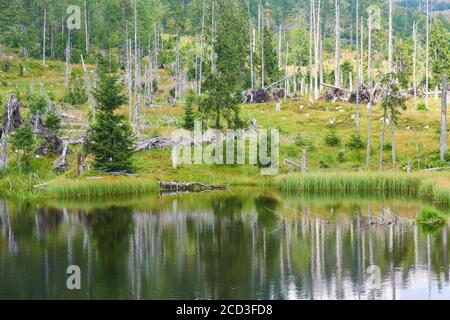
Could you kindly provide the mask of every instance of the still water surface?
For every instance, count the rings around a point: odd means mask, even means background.
[[[96,202],[49,203],[37,205],[0,201],[0,299],[450,299],[448,226],[437,230],[425,230],[410,221],[426,205],[412,200],[303,198],[297,195],[282,195],[272,192],[249,190],[233,190],[225,192],[143,198]],[[81,290],[69,291],[66,285],[66,268],[71,265],[78,265],[81,271]]]

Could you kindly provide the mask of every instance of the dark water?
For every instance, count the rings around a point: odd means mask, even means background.
[[[250,190],[234,190],[229,192],[119,200],[112,202],[49,203],[38,205],[0,201],[0,299],[258,299],[450,299],[448,227],[435,230],[425,230],[410,221],[425,205],[409,200],[348,199],[302,198],[296,195],[284,196],[275,193]],[[68,291],[66,269],[71,265],[79,265],[81,273],[81,290]]]

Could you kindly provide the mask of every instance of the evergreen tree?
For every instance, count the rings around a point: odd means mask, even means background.
[[[245,77],[247,73],[245,68],[248,49],[247,46],[247,32],[248,28],[245,10],[239,1],[235,0],[218,0],[216,3],[217,11],[216,24],[217,22],[216,40],[214,44],[216,55],[216,70],[213,74],[210,70],[205,81],[205,87],[208,91],[207,95],[202,101],[200,105],[200,111],[206,115],[214,119],[216,128],[221,128],[221,118],[223,117],[227,120],[229,127],[238,127],[241,123],[239,116],[239,105],[242,99],[241,93]]]
[[[92,135],[91,136],[92,142],[90,147],[94,155],[94,167],[99,170],[105,172],[132,172],[133,168],[132,163],[132,157],[134,153],[134,140],[132,130],[128,122],[125,117],[114,113],[117,108],[124,103],[124,97],[122,94],[122,86],[118,83],[117,67],[102,56],[98,58],[98,74],[99,82],[94,94],[98,103],[98,110],[96,114],[95,121],[91,126]]]
[[[432,66],[431,68],[434,80],[437,84],[441,84],[444,75],[447,74],[448,75],[450,71],[450,38],[449,31],[445,29],[443,23],[439,20],[437,20],[433,23],[430,35],[430,48],[431,62]]]
[[[26,170],[29,171],[30,169],[30,159],[35,143],[35,141],[33,133],[32,128],[29,124],[25,124],[15,130],[11,136],[10,140],[13,151],[17,153],[19,169],[21,172],[22,168],[21,163],[24,162]]]
[[[193,130],[194,128],[195,115],[193,109],[193,104],[197,102],[197,98],[195,94],[191,89],[186,96],[185,101],[185,106],[184,123],[183,127],[187,130]]]
[[[268,26],[264,26],[263,30],[264,42],[264,70],[266,82],[269,83],[273,82],[279,79],[280,75],[280,72],[278,68],[278,59],[276,49],[274,45],[273,38]]]
[[[52,111],[47,114],[47,115],[44,122],[44,126],[49,130],[56,132],[61,128],[61,119],[55,111]]]

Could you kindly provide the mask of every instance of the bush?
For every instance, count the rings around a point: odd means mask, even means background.
[[[11,61],[9,59],[5,58],[0,60],[0,67],[2,71],[6,73],[7,72],[9,71],[12,65]]]
[[[426,111],[426,104],[424,103],[419,103],[417,106],[417,110],[422,111]]]
[[[366,146],[366,144],[364,140],[357,134],[353,134],[350,139],[348,143],[347,142],[347,147],[351,150],[361,150],[365,148]]]
[[[324,160],[320,160],[319,163],[319,167],[322,169],[326,169],[330,168],[330,165],[326,162]]]
[[[335,130],[330,130],[326,136],[325,137],[325,142],[327,146],[331,147],[335,147],[339,146],[341,142],[339,137],[337,135]]]
[[[439,226],[447,223],[447,218],[443,213],[438,210],[431,208],[424,208],[421,212],[416,218],[416,222],[426,225],[431,226]]]
[[[342,163],[346,162],[345,153],[345,151],[343,150],[339,150],[337,154],[337,161],[338,163]]]

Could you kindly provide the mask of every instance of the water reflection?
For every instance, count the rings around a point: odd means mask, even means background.
[[[0,202],[0,299],[24,298],[43,299],[154,299],[158,298],[203,299],[425,299],[450,298],[448,247],[448,227],[437,230],[423,230],[408,219],[421,210],[422,204],[399,200],[359,200],[345,201],[321,199],[317,200],[302,199],[261,192],[240,192],[235,194],[221,193],[145,199],[137,203],[106,205],[56,205],[37,206]],[[73,264],[80,266],[82,274],[82,291],[70,291],[66,289],[66,268]],[[381,284],[371,290],[367,285],[370,275],[367,271],[370,266],[379,267]]]

